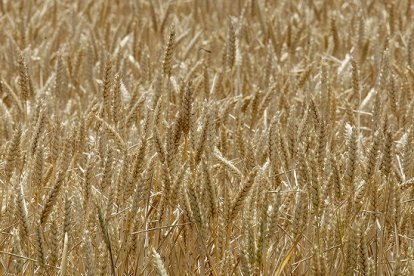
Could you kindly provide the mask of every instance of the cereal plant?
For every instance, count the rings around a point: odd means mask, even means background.
[[[414,61],[412,45],[414,41],[414,3],[410,0],[392,1],[290,0],[0,0],[0,275],[387,275],[414,275],[414,153]]]

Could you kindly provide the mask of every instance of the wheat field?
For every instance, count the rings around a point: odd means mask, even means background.
[[[0,0],[0,275],[335,275],[414,275],[414,69],[413,46],[414,40],[413,1],[231,0],[73,0]]]

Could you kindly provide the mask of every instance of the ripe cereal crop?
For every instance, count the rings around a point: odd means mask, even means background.
[[[414,275],[414,56],[414,3],[410,0],[393,1],[251,0],[0,0],[0,275],[288,275]]]

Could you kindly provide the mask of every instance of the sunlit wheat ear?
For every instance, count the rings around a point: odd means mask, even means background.
[[[50,265],[56,265],[58,261],[58,257],[60,252],[59,244],[60,246],[60,238],[58,226],[57,221],[56,223],[55,221],[51,223],[50,228],[49,253],[49,257],[48,261]]]
[[[247,178],[245,178],[244,183],[242,187],[231,206],[229,216],[229,221],[233,221],[243,208],[244,203],[249,194],[254,183],[254,180],[256,176],[258,169],[254,168],[250,173]]]
[[[22,133],[22,129],[20,125],[16,128],[11,141],[7,149],[7,152],[5,157],[4,172],[4,181],[9,181],[17,164],[16,163],[20,157],[20,149],[19,149],[21,141]]]
[[[87,271],[87,275],[95,275],[96,268],[95,265],[95,260],[90,239],[89,234],[86,230],[84,236],[84,246],[85,254],[86,258],[85,263]]]
[[[43,238],[43,234],[40,225],[36,228],[35,236],[35,240],[36,256],[38,260],[38,264],[40,272],[44,272],[43,271],[45,268],[46,258],[45,254],[46,254],[45,250],[45,246]]]
[[[180,122],[181,128],[185,136],[186,135],[187,135],[190,129],[191,112],[193,96],[193,85],[191,81],[186,85],[186,87],[185,92],[182,99],[182,104],[180,112]]]
[[[114,86],[111,94],[111,98],[112,116],[114,124],[116,125],[121,121],[121,117],[123,113],[122,99],[121,90],[121,78],[119,74],[114,75]]]
[[[110,236],[107,223],[106,222],[104,218],[103,212],[99,206],[97,206],[98,212],[98,217],[99,225],[103,238],[103,240],[106,246],[107,251],[108,251],[111,263],[111,270],[114,275],[115,273],[115,264],[114,264],[112,248]]]
[[[226,47],[223,58],[224,63],[223,61],[224,66],[230,69],[232,69],[234,65],[235,60],[236,44],[236,37],[234,27],[232,22],[230,18],[228,18],[228,31],[227,36]]]
[[[63,233],[71,234],[70,233],[71,227],[75,221],[74,222],[73,215],[72,210],[71,210],[73,207],[72,199],[70,197],[69,192],[66,192],[65,194],[64,209],[64,216],[63,229]]]
[[[164,75],[168,77],[171,75],[172,69],[172,61],[173,55],[175,48],[175,39],[176,33],[175,26],[173,23],[170,28],[168,41],[167,44],[165,48],[163,61],[162,66],[163,71]]]
[[[398,101],[397,88],[398,90],[397,83],[397,79],[395,75],[394,74],[390,74],[389,79],[390,77],[389,85],[389,89],[387,89],[388,93],[388,100],[392,113],[398,118],[399,116],[398,105]]]
[[[392,166],[392,164],[393,144],[392,133],[388,130],[385,134],[385,139],[383,151],[383,155],[381,163],[381,170],[387,178],[390,174]]]
[[[195,146],[195,161],[197,165],[200,161],[204,152],[205,148],[208,147],[208,142],[210,142],[211,141],[206,141],[210,138],[209,136],[208,138],[211,125],[210,122],[210,116],[206,114],[206,118],[204,120],[199,137],[197,144]],[[209,150],[209,148],[206,149]]]
[[[13,251],[20,255],[22,254],[21,241],[17,232],[18,232],[17,229],[13,229],[12,233],[13,237]],[[14,260],[14,266],[17,273],[21,273],[23,269],[24,262],[23,260],[18,258],[19,259]]]
[[[112,119],[111,106],[111,98],[112,80],[113,82],[112,75],[112,62],[110,58],[106,63],[105,66],[104,70],[103,83],[102,94],[104,105],[104,110],[105,118],[109,121],[113,120]]]
[[[106,190],[111,184],[112,180],[112,176],[113,156],[113,152],[112,147],[108,147],[106,150],[105,155],[105,159],[102,170],[102,176],[101,180],[99,184],[101,190]]]
[[[29,223],[27,215],[27,209],[23,191],[23,187],[19,184],[16,183],[15,185],[16,195],[17,193],[16,204],[17,208],[16,209],[19,222],[19,227],[21,235],[20,235],[23,242],[29,238]]]
[[[56,76],[54,89],[54,93],[57,98],[62,98],[65,96],[65,92],[67,92],[67,78],[65,70],[65,65],[64,67],[62,56],[58,56],[56,64]]]
[[[354,223],[350,229],[348,245],[347,244],[346,260],[344,264],[344,269],[345,273],[351,273],[352,275],[352,271],[356,268],[357,263],[357,259],[358,253],[357,255],[358,245],[358,241],[356,225]]]
[[[39,195],[41,191],[41,187],[43,179],[43,173],[45,164],[44,161],[44,149],[41,147],[39,147],[36,152],[36,155],[32,167],[30,175],[30,179],[32,187],[34,187],[34,197],[39,199]]]
[[[357,131],[349,125],[348,124],[346,125],[347,145],[348,149],[347,164],[346,172],[343,179],[344,183],[344,187],[345,189],[349,189],[349,191],[353,191],[354,181],[356,173],[355,170],[356,170],[358,154],[357,149],[358,151],[357,138]]]
[[[293,237],[297,238],[302,235],[307,222],[308,216],[307,198],[304,194],[300,193],[297,198],[297,203],[295,207],[292,225],[292,231]]]
[[[318,132],[318,149],[317,153],[318,159],[318,163],[319,167],[323,170],[325,163],[326,146],[327,142],[328,128],[326,121],[321,121],[319,125]]]
[[[153,252],[154,264],[156,268],[157,274],[159,276],[168,276],[168,275],[163,262],[161,258],[161,257],[157,251],[153,248],[152,251]]]
[[[124,194],[126,190],[126,186],[129,180],[128,178],[129,176],[130,165],[131,158],[126,151],[123,153],[122,160],[122,164],[117,177],[116,182],[116,189],[117,187],[116,193],[116,197],[115,201],[118,206],[123,206],[125,202],[123,201],[126,196]]]
[[[41,135],[44,130],[46,122],[46,116],[44,112],[42,111],[40,111],[39,117],[34,130],[31,143],[31,153],[34,155],[38,147],[39,141],[41,137]]]
[[[24,60],[23,53],[20,53],[18,57],[19,80],[20,94],[20,96],[23,102],[27,101],[29,99],[30,95],[30,88],[28,70],[27,66]]]
[[[190,205],[191,210],[192,220],[196,223],[195,227],[196,227],[200,239],[204,239],[205,237],[205,227],[200,208],[199,202],[195,188],[193,183],[189,182],[187,188],[187,193]]]
[[[208,205],[211,218],[214,219],[216,218],[218,210],[217,205],[217,197],[214,184],[210,174],[209,169],[206,163],[204,161],[202,164],[202,171],[208,195],[208,199],[209,203]]]
[[[62,172],[58,172],[55,182],[45,200],[45,201],[42,206],[40,216],[40,225],[44,225],[50,214],[54,205],[55,205],[57,198],[58,195],[60,191],[64,181],[64,176]]]
[[[187,177],[188,172],[187,168],[187,164],[184,164],[180,169],[178,172],[178,174],[175,178],[171,186],[170,201],[170,205],[172,206],[176,206],[177,202],[178,204],[179,197],[183,187],[182,188],[184,180],[185,182],[185,177]]]
[[[316,223],[318,223],[318,219],[322,201],[321,194],[321,190],[319,186],[321,181],[318,172],[318,165],[315,158],[314,160],[314,157],[310,163],[311,171],[311,183],[309,186],[309,192],[312,204],[312,215],[314,215],[316,219]]]

